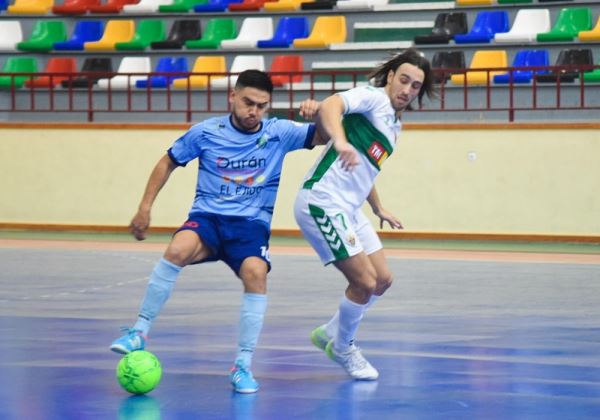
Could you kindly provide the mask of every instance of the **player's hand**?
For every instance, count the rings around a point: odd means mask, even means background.
[[[388,223],[392,229],[403,229],[403,226],[399,220],[391,213],[384,209],[381,209],[375,213],[380,219],[380,228],[382,229],[384,226],[384,222]]]
[[[348,171],[352,171],[360,162],[359,158],[358,153],[354,147],[346,141],[335,140],[333,145],[338,154],[342,168]]]
[[[132,220],[129,226],[130,232],[136,239],[140,241],[145,239],[146,237],[145,233],[150,225],[150,213],[148,212],[139,210]]]
[[[315,118],[319,110],[320,102],[313,99],[306,99],[300,103],[299,110],[300,115],[306,120],[311,121]]]

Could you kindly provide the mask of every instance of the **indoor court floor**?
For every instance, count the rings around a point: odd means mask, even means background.
[[[600,419],[600,252],[597,245],[584,253],[476,250],[392,249],[387,253],[396,283],[366,315],[356,337],[365,355],[381,374],[377,382],[355,382],[310,343],[309,332],[334,313],[346,283],[333,267],[323,267],[310,249],[297,246],[272,246],[273,269],[269,277],[269,307],[252,369],[262,388],[256,395],[233,394],[226,377],[235,353],[242,286],[225,265],[218,262],[185,268],[169,302],[155,323],[147,349],[159,357],[164,371],[160,386],[145,396],[132,396],[121,389],[114,376],[120,356],[107,350],[113,339],[120,335],[119,327],[132,325],[151,270],[166,244],[109,241],[39,240],[0,237],[0,419],[23,420],[52,419],[257,419],[377,419]]]

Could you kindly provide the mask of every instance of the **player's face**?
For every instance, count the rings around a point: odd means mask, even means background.
[[[234,89],[231,93],[229,99],[232,109],[233,124],[238,128],[244,131],[258,131],[260,123],[264,115],[267,110],[270,99],[270,94],[265,91],[250,87],[245,87],[240,89]]]
[[[423,70],[412,64],[408,63],[404,63],[399,66],[395,72],[391,71],[388,73],[387,82],[385,88],[391,102],[393,108],[397,111],[402,111],[417,97],[422,87],[425,76]]]

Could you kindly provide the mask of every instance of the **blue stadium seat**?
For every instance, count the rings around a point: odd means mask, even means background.
[[[541,67],[549,65],[549,52],[546,50],[522,50],[517,52],[512,64],[512,67]],[[513,83],[530,83],[534,74],[544,74],[548,73],[548,70],[516,70],[512,72]],[[494,83],[510,83],[510,73],[494,75]]]
[[[162,57],[159,61],[154,72],[159,73],[169,73],[188,72],[188,65],[185,57],[173,58],[175,57]],[[146,80],[139,80],[135,83],[137,88],[147,88],[149,83],[151,87],[158,88],[165,88],[171,85],[175,79],[188,77],[184,74],[180,75],[161,75],[151,76]]]
[[[64,51],[75,50],[80,51],[84,50],[84,42],[92,42],[100,40],[104,31],[104,21],[88,20],[82,20],[77,22],[70,39],[62,42],[55,42],[53,47],[55,50]]]
[[[509,32],[509,17],[507,11],[482,11],[477,14],[474,24],[468,34],[455,34],[454,39],[455,43],[459,44],[468,43],[489,43],[494,37],[496,33]]]
[[[306,17],[282,17],[279,21],[273,37],[269,40],[264,40],[258,41],[257,46],[260,48],[287,48],[291,46],[296,38],[307,38],[310,32],[308,20]]]
[[[223,12],[227,10],[229,4],[240,3],[244,0],[208,0],[208,2],[204,4],[198,4],[194,6],[194,12]]]
[[[0,0],[0,11],[6,10],[9,4],[9,0]]]

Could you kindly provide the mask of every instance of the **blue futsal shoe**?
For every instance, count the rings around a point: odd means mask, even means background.
[[[229,376],[231,383],[233,387],[236,392],[245,394],[254,393],[258,391],[259,387],[258,382],[254,379],[250,370],[236,364],[231,370]]]
[[[133,351],[139,350],[143,350],[145,348],[145,344],[146,338],[143,336],[141,331],[130,328],[122,328],[122,330],[128,332],[125,335],[115,340],[110,347],[110,351],[111,350],[117,353],[123,354],[127,354]]]

